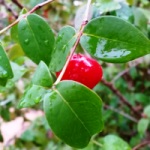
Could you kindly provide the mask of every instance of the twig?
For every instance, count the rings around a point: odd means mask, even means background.
[[[6,100],[5,100],[1,102],[0,101],[0,106],[4,106],[14,100],[12,99],[8,99]]]
[[[105,81],[107,80],[102,79],[101,82],[105,85],[111,90],[119,97],[121,102],[123,103],[131,109],[131,111],[141,118],[142,117],[144,116],[130,104],[120,92],[118,89],[116,89],[112,83]]]
[[[91,142],[100,147],[103,147],[103,145],[95,140],[91,140]]]
[[[138,66],[141,62],[137,62],[137,63],[129,68],[128,68],[125,70],[116,75],[111,82],[111,83],[115,83],[114,82],[125,74],[129,72],[131,68],[132,69],[134,67]]]
[[[23,8],[22,4],[20,4],[17,0],[13,0],[11,1],[15,4],[21,9]]]
[[[75,43],[71,50],[69,57],[68,57],[66,62],[62,70],[55,83],[54,82],[54,86],[60,82],[65,72],[71,58],[75,51],[78,44],[80,40],[81,35],[82,37],[83,31],[85,26],[88,22],[89,9],[90,9],[91,0],[88,0],[87,7],[86,5],[85,15],[79,31],[77,35],[77,38]]]
[[[4,5],[7,10],[12,13],[13,16],[17,19],[18,18],[18,14],[9,6],[6,4],[5,0],[0,0],[0,4]]]
[[[145,147],[145,146],[150,144],[150,141],[143,141],[143,142],[134,147],[132,150],[140,150],[140,148]]]
[[[128,114],[127,114],[124,112],[119,110],[107,105],[104,105],[104,108],[108,109],[119,114],[132,121],[136,123],[139,121],[137,119],[133,117]]]
[[[21,17],[18,18],[18,19],[8,26],[1,30],[0,29],[0,34],[1,34],[6,31],[10,28],[16,24],[22,19],[26,17],[30,14],[44,6],[49,3],[53,2],[55,0],[48,0],[46,1],[41,3],[36,5],[36,6],[27,13]]]

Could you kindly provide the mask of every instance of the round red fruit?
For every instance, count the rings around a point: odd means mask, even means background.
[[[83,84],[92,89],[101,79],[103,74],[102,68],[100,64],[94,59],[82,54],[74,54],[71,59],[62,78],[61,80],[71,80],[79,82]],[[56,75],[58,77],[61,71],[59,72],[57,72]]]

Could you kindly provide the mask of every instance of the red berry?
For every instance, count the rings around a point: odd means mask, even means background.
[[[81,83],[92,89],[101,79],[103,74],[102,68],[100,64],[95,60],[94,59],[89,57],[82,54],[74,54],[69,63],[63,76],[61,80],[73,80]],[[57,77],[58,77],[61,71],[56,73]]]

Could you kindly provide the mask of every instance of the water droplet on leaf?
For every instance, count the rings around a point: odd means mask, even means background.
[[[29,43],[29,39],[25,39],[24,43],[28,45]]]
[[[35,103],[39,103],[42,97],[40,95],[38,98],[37,96],[34,100]]]
[[[0,78],[6,78],[8,75],[7,71],[2,67],[0,65]]]
[[[50,41],[46,40],[44,42],[47,47],[49,43],[49,42]]]
[[[21,101],[19,105],[21,106],[19,107],[25,107],[26,106],[26,102],[25,101]]]

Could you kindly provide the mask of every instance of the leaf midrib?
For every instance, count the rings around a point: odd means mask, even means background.
[[[33,37],[34,37],[34,38],[36,42],[36,44],[38,48],[38,58],[40,54],[40,52],[39,54],[40,50],[40,45],[39,45],[36,37],[30,25],[28,18],[26,18],[26,21],[31,32]]]
[[[60,96],[64,103],[68,106],[71,111],[79,121],[83,126],[88,133],[90,137],[91,136],[90,132],[86,126],[85,127],[84,123],[79,117],[69,104],[64,98],[61,94],[56,88],[55,91],[59,96]]]

